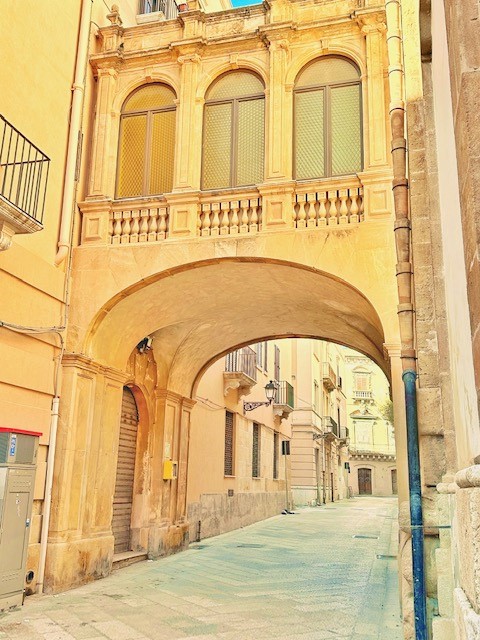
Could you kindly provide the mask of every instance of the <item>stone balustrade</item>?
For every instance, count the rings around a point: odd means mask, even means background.
[[[175,238],[180,239],[196,237],[205,238],[236,235],[250,235],[272,230],[317,229],[357,225],[367,219],[372,212],[368,212],[364,198],[364,186],[357,177],[317,180],[304,183],[287,182],[277,187],[269,185],[246,189],[202,192],[194,191],[168,194],[164,196],[112,201],[108,199],[90,200],[79,204],[83,215],[82,244],[110,244],[115,245],[149,243]]]
[[[200,205],[199,215],[197,223],[198,235],[203,236],[217,236],[254,233],[262,230],[262,198],[257,196],[243,198],[240,200],[225,200],[206,202]]]
[[[315,191],[296,191],[293,215],[294,225],[297,229],[353,224],[364,220],[363,189],[360,185],[346,188]]]
[[[113,208],[109,216],[109,227],[108,231],[109,243],[114,244],[131,244],[164,240],[167,236],[168,232],[168,207],[164,206],[159,206],[159,203],[153,203],[149,206],[140,208]]]

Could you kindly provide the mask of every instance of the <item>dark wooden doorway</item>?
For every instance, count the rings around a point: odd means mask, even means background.
[[[392,492],[393,495],[397,495],[398,491],[397,476],[397,470],[392,468],[391,472]]]
[[[372,495],[372,486],[371,473],[371,469],[365,468],[358,468],[358,477],[359,495]]]

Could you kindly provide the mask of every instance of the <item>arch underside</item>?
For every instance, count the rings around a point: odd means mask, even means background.
[[[236,347],[268,338],[293,337],[308,337],[324,339],[349,346],[372,358],[388,374],[388,364],[383,354],[384,334],[379,316],[373,306],[357,289],[333,276],[316,270],[284,262],[224,259],[201,263],[185,268],[160,274],[123,292],[98,314],[86,346],[88,355],[97,361],[122,370],[135,345],[147,335],[153,335],[158,381],[161,386],[186,396],[191,395],[200,375],[216,359]]]

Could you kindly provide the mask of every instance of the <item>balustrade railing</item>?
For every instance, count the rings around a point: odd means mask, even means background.
[[[372,391],[368,390],[354,390],[354,397],[357,399],[372,399],[373,395]]]
[[[281,381],[277,383],[278,385],[275,393],[274,404],[287,406],[294,410],[294,390],[292,385],[287,381]]]
[[[44,211],[50,159],[0,114],[0,195],[27,216],[42,224]]]
[[[295,201],[293,211],[294,226],[299,229],[352,224],[360,222],[364,220],[363,205],[363,188],[358,186],[341,189],[330,189],[326,191],[299,192],[295,193]]]
[[[168,207],[155,204],[147,207],[137,208],[131,208],[113,209],[110,214],[109,223],[109,238],[111,244],[130,244],[148,242],[156,242],[165,239],[168,235],[168,227],[169,223],[168,214]]]
[[[200,213],[197,224],[198,234],[201,236],[217,236],[255,233],[262,230],[262,201],[260,197],[254,197],[252,198],[237,200],[226,200],[202,203]]]
[[[242,373],[256,381],[257,377],[256,356],[255,351],[249,347],[244,347],[228,354],[225,358],[225,371],[231,373]]]

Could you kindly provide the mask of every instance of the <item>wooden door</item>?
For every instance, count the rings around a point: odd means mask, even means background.
[[[397,478],[397,470],[392,468],[391,472],[392,492],[393,495],[397,495],[398,491]]]
[[[365,468],[358,468],[358,477],[359,495],[372,495],[371,469]]]
[[[138,422],[138,413],[136,404],[133,394],[129,388],[124,387],[123,393],[119,440],[117,469],[113,508],[112,530],[114,538],[114,554],[131,550],[130,539],[135,465]]]

